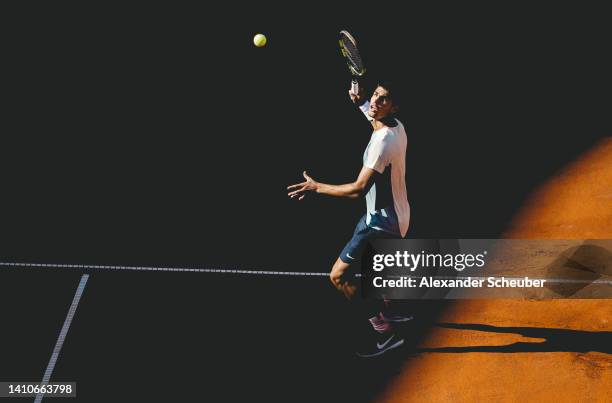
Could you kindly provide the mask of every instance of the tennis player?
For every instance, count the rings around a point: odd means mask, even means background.
[[[357,198],[365,195],[366,203],[366,213],[357,224],[352,239],[347,243],[331,270],[330,277],[332,284],[349,299],[361,307],[375,331],[371,343],[367,343],[366,348],[357,354],[363,357],[372,357],[380,355],[403,344],[405,340],[393,332],[392,322],[409,320],[409,317],[391,318],[385,316],[380,306],[355,295],[359,286],[351,269],[358,262],[368,242],[377,238],[404,238],[408,230],[410,217],[405,180],[407,137],[403,124],[394,117],[399,108],[399,101],[394,88],[390,83],[379,82],[368,102],[362,94],[349,93],[351,99],[367,117],[374,129],[363,156],[363,166],[356,179],[350,183],[335,185],[319,182],[303,171],[305,181],[288,187],[288,196],[302,200],[310,192],[338,197]]]

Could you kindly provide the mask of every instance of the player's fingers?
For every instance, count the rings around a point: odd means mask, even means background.
[[[288,195],[291,197],[293,197],[298,194],[303,193],[304,189],[305,188],[301,188],[299,189],[289,193]]]
[[[308,171],[303,171],[303,175],[304,177],[307,181],[311,179],[308,175],[307,172]]]
[[[304,194],[300,196],[298,200],[300,201],[305,198],[305,194]]]
[[[305,182],[301,182],[303,183],[300,183],[288,186],[287,189],[288,190],[294,189],[299,187],[303,187],[305,184]]]

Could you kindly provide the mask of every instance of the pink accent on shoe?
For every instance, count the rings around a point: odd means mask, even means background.
[[[382,314],[373,317],[369,319],[369,321],[374,329],[376,331],[380,333],[390,332],[392,329],[391,325]]]

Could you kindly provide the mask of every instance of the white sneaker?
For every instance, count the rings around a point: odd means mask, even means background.
[[[382,355],[383,354],[404,344],[404,339],[397,335],[393,333],[378,333],[377,331],[376,340],[372,340],[372,342],[364,348],[357,352],[357,356],[364,358],[370,358]]]

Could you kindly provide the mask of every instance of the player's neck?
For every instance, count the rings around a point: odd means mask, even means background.
[[[395,119],[391,117],[386,117],[379,120],[374,119],[371,122],[372,125],[374,130],[379,130],[386,127],[394,127],[398,124],[397,123]]]

